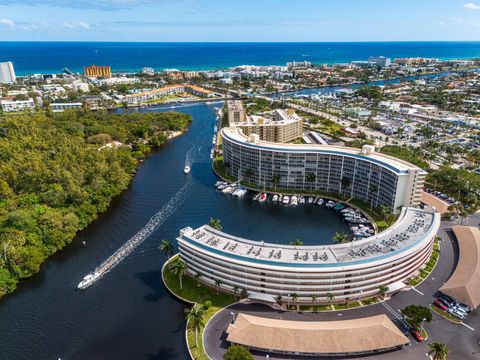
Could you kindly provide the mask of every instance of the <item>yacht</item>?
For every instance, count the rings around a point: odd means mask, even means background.
[[[312,204],[314,200],[313,197],[308,197],[308,204]]]
[[[297,196],[293,195],[291,199],[291,205],[293,206],[297,206],[298,204],[298,200]]]
[[[284,197],[283,195],[283,199],[282,203],[286,205],[288,205],[290,201],[290,200],[289,196],[285,195]]]
[[[185,174],[189,174],[191,170],[191,169],[188,159],[185,163],[184,172]]]
[[[320,198],[317,203],[317,204],[321,206],[322,205],[324,204],[324,200],[321,198]]]
[[[274,194],[272,198],[272,201],[277,202],[278,200],[278,195],[276,194]]]
[[[258,200],[260,203],[264,203],[267,199],[267,195],[264,193],[263,193],[259,196]]]
[[[91,285],[99,276],[100,275],[94,272],[85,276],[82,281],[78,284],[77,288],[80,289],[84,289]]]

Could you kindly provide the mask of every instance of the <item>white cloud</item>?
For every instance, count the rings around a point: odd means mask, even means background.
[[[469,3],[464,4],[464,8],[472,10],[480,10],[480,4],[476,4],[471,2]]]
[[[71,29],[78,29],[78,28],[87,30],[91,29],[91,25],[89,23],[82,21],[78,22],[66,22],[62,25],[64,25],[64,27]]]
[[[2,18],[1,20],[0,18],[0,26],[14,27],[15,25],[15,21],[11,19]]]

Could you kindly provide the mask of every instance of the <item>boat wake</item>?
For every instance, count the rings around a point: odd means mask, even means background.
[[[152,216],[145,226],[133,236],[113,254],[96,268],[93,272],[85,276],[83,280],[79,284],[77,288],[84,289],[93,284],[117,265],[154,232],[178,209],[183,202],[187,191],[191,182],[191,178],[189,177],[183,187],[153,216]]]

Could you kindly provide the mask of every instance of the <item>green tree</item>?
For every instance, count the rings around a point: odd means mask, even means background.
[[[450,351],[444,343],[440,342],[433,342],[428,344],[429,349],[429,353],[427,354],[433,354],[433,359],[436,360],[446,360],[448,355]]]
[[[379,288],[379,295],[383,297],[385,296],[389,289],[387,286],[381,285]]]
[[[163,239],[165,240],[162,240],[160,245],[159,248],[160,252],[164,255],[165,255],[168,260],[172,255],[174,250],[173,247],[173,246],[169,240],[167,239]]]
[[[173,263],[171,269],[173,273],[179,277],[180,290],[181,289],[183,288],[182,279],[182,278],[188,274],[188,266],[186,262],[181,259]]]
[[[229,347],[223,356],[223,360],[254,360],[254,358],[250,352],[246,347],[239,345],[235,345],[236,344],[229,346]]]
[[[197,347],[198,345],[198,333],[200,329],[204,326],[204,314],[205,312],[202,305],[197,304],[194,306],[187,312],[186,317],[188,324],[190,328],[194,329],[195,333],[195,343]]]
[[[315,173],[310,173],[306,174],[306,179],[310,184],[310,189],[312,192],[313,188],[313,184],[314,184],[316,180],[316,176]]]
[[[299,239],[295,239],[294,241],[290,242],[290,245],[295,246],[303,246],[303,242]]]
[[[326,294],[327,299],[331,302],[335,299],[335,297],[333,293],[330,292]]]
[[[276,190],[279,184],[281,179],[280,175],[274,175],[272,178],[272,182],[274,186],[275,190]]]
[[[333,237],[332,240],[333,242],[338,243],[342,243],[347,241],[348,239],[348,235],[344,233],[340,233],[336,232]]]
[[[221,222],[220,220],[215,218],[211,218],[209,222],[209,226],[217,230],[221,230],[222,229]]]
[[[412,328],[417,329],[419,328],[423,321],[429,323],[433,318],[431,310],[427,306],[417,305],[413,304],[408,306],[401,310],[402,314],[404,315],[407,322]]]
[[[374,184],[372,184],[369,186],[370,198],[371,198],[370,203],[370,210],[372,210],[374,202],[374,194],[378,192],[378,186]]]
[[[341,179],[341,182],[342,192],[344,192],[350,187],[351,183],[351,179],[349,177],[345,176],[344,175]]]

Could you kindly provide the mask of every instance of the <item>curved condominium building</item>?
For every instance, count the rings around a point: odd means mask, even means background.
[[[310,144],[282,144],[258,140],[258,135],[254,134],[247,136],[239,128],[224,128],[221,133],[223,141],[222,150],[225,171],[230,175],[243,180],[259,188],[280,189],[287,189],[300,192],[314,190],[326,193],[341,193],[350,198],[357,198],[375,207],[383,205],[398,213],[402,207],[418,206],[426,172],[420,168],[407,162],[376,152],[374,146],[366,145],[361,149]]]
[[[273,244],[239,238],[205,226],[195,229],[188,227],[181,230],[178,239],[180,256],[188,265],[189,273],[203,281],[224,291],[241,293],[245,289],[250,295],[257,294],[272,301],[281,296],[284,303],[293,300],[308,304],[333,301],[340,302],[371,297],[378,294],[382,286],[387,287],[390,294],[406,286],[406,280],[415,275],[418,271],[429,259],[440,222],[440,215],[432,209],[403,208],[396,223],[385,231],[369,238],[350,243],[321,246],[294,246]],[[293,299],[293,294],[297,295],[299,299]]]

